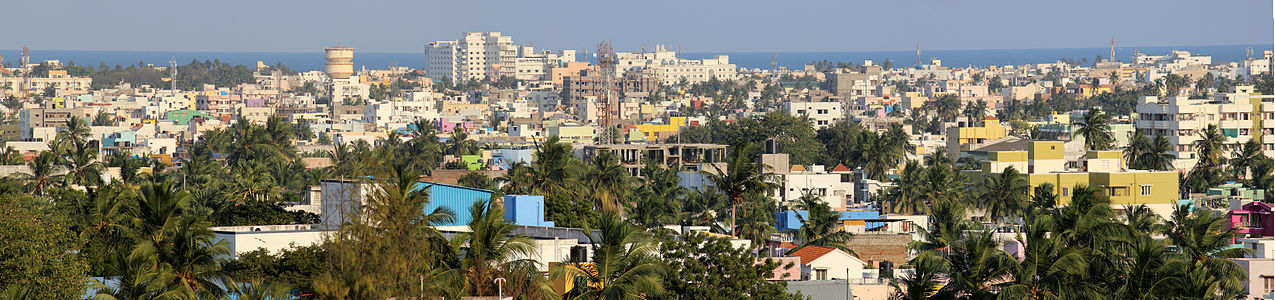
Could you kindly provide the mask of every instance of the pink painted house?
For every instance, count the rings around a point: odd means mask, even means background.
[[[1251,238],[1270,237],[1275,236],[1275,226],[1272,226],[1272,208],[1271,204],[1258,201],[1254,201],[1243,205],[1239,209],[1228,212],[1231,222],[1231,228],[1235,228],[1237,233],[1236,238]]]

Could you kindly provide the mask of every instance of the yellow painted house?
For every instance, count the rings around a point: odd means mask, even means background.
[[[1005,128],[1000,124],[999,119],[993,116],[987,116],[983,121],[982,126],[978,127],[969,126],[965,127],[947,128],[947,148],[952,159],[955,160],[959,158],[962,151],[967,151],[981,146],[990,141],[1000,139],[1007,136]]]
[[[679,132],[681,127],[686,126],[686,117],[669,117],[669,122],[666,124],[642,124],[634,125],[637,129],[641,131],[643,136],[647,142],[656,142],[662,137],[667,137],[675,134]]]
[[[1178,173],[1171,171],[1128,170],[1124,167],[1121,151],[1089,151],[1086,155],[1081,169],[1068,169],[1063,154],[1063,141],[1032,141],[1026,151],[996,151],[987,153],[987,161],[982,163],[983,171],[976,171],[968,177],[975,183],[985,176],[994,176],[1000,174],[1008,167],[1012,167],[1027,177],[1029,185],[1034,189],[1047,182],[1054,186],[1054,194],[1058,196],[1058,204],[1066,205],[1070,203],[1074,188],[1078,185],[1098,186],[1114,205],[1167,204],[1175,203],[1179,196]]]

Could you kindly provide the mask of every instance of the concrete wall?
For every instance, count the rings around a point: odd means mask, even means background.
[[[855,252],[861,260],[874,264],[881,261],[889,261],[893,262],[897,265],[905,264],[908,260],[907,244],[912,241],[911,235],[905,234],[858,234],[847,243],[847,247]]]

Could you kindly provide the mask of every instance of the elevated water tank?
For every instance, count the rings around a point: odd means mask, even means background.
[[[328,76],[334,79],[348,79],[353,73],[353,67],[352,62],[354,48],[338,46],[334,47],[324,48],[326,61],[325,66],[325,70]]]

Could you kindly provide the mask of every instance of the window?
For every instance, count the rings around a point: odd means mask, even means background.
[[[1264,294],[1270,294],[1275,292],[1275,277],[1269,276],[1261,276],[1262,283],[1263,281]]]
[[[1061,196],[1065,197],[1069,196],[1069,188],[1065,187],[1064,186],[1061,190]]]
[[[815,272],[815,280],[827,280],[827,270],[825,269],[816,269]]]
[[[1152,192],[1152,185],[1141,185],[1141,195],[1144,196],[1150,196]]]

